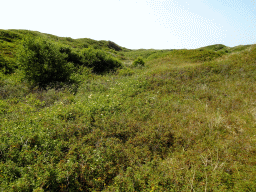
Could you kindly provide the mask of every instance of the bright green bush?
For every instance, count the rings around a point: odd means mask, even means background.
[[[112,56],[106,53],[105,51],[93,49],[91,48],[86,48],[82,50],[80,54],[81,56],[81,61],[82,65],[88,67],[92,69],[92,72],[97,73],[101,73],[113,70],[114,71],[122,65],[120,61]]]
[[[59,46],[45,39],[41,38],[33,39],[35,38],[28,38],[23,40],[17,54],[17,58],[18,64],[24,71],[25,77],[33,86],[45,87],[50,84],[58,82],[64,82],[68,81],[72,72],[72,63],[68,63],[67,59],[68,55],[65,52],[61,53]]]
[[[144,66],[145,64],[144,60],[140,57],[139,57],[135,60],[134,61],[132,65],[136,67],[137,66]]]

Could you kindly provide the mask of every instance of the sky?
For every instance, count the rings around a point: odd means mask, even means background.
[[[192,49],[215,44],[223,44],[230,47],[241,45],[256,44],[256,0],[1,0],[0,5],[1,9],[0,14],[0,29],[24,29],[42,32],[62,37],[81,38],[89,38],[97,40],[109,40],[114,42],[121,46],[131,49]]]

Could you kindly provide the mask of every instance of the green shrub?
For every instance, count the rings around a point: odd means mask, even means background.
[[[108,41],[108,46],[110,49],[114,49],[116,51],[121,51],[122,49],[120,46],[115,43],[111,41]]]
[[[137,66],[144,66],[145,64],[144,60],[140,57],[139,57],[135,60],[134,61],[132,65],[136,67]]]
[[[70,62],[76,64],[81,64],[81,58],[78,52],[71,48],[72,47],[61,45],[60,48],[60,52],[63,53],[67,54],[67,59],[66,57],[67,62]]]
[[[70,37],[66,37],[66,40],[70,42],[71,42],[75,41]]]
[[[1,69],[5,66],[5,62],[6,62],[3,56],[1,54],[0,56],[0,69]]]
[[[5,40],[3,41],[12,42],[16,40],[14,39],[18,39],[20,38],[20,34],[16,33],[15,31],[7,30],[0,30],[0,39]]]
[[[101,73],[113,70],[113,71],[120,67],[121,67],[121,63],[119,60],[108,54],[104,51],[90,48],[86,48],[82,50],[80,54],[81,54],[81,61],[82,65],[88,67],[92,69],[92,72],[97,73]]]
[[[87,43],[85,43],[81,46],[84,48],[88,48],[90,45]]]
[[[131,76],[135,73],[132,69],[125,67],[127,68],[123,68],[119,70],[118,71],[118,75],[121,76]]]
[[[45,39],[41,38],[33,39],[35,38],[28,38],[23,40],[17,54],[17,61],[19,66],[24,70],[25,78],[34,86],[36,85],[40,87],[45,87],[50,84],[58,82],[65,82],[69,80],[72,70],[72,63],[68,63],[67,60],[68,55],[65,52],[63,53],[60,52],[60,47],[55,44],[50,42]]]
[[[9,74],[13,72],[14,71],[14,67],[12,63],[11,64],[10,59],[6,58],[1,55],[0,56],[0,70],[5,74]]]

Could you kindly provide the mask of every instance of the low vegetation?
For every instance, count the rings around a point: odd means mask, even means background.
[[[192,50],[128,50],[111,42],[63,38],[31,31],[15,30],[0,30],[0,136],[0,191],[256,191],[256,131],[255,127],[256,115],[255,93],[256,89],[256,45],[242,46],[230,48],[223,45],[215,45]],[[133,63],[139,57],[145,67],[134,67]],[[35,41],[24,40],[29,37]]]
[[[138,59],[135,59],[132,65],[135,67],[140,66],[144,66],[145,65],[145,61],[140,57],[136,58]]]

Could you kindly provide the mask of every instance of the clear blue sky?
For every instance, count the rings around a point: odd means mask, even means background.
[[[239,45],[256,44],[256,0],[151,0],[48,0],[2,0],[0,3],[1,10],[0,15],[1,20],[0,25],[0,29],[27,29],[55,35],[63,37],[80,38],[89,38],[97,40],[110,40],[122,46],[132,49],[136,49],[143,48],[148,49],[152,48],[157,49],[177,49],[184,48],[191,49],[214,44],[222,44],[233,47]]]

